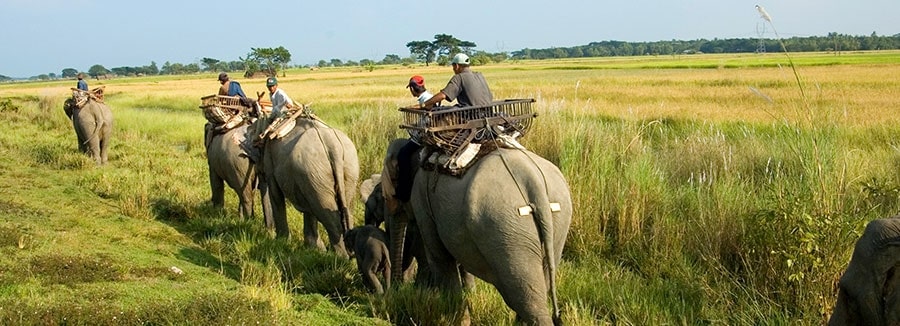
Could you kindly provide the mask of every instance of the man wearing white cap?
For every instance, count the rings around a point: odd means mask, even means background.
[[[446,87],[436,94],[423,104],[423,108],[430,108],[444,99],[448,102],[457,101],[457,106],[479,106],[488,105],[493,101],[493,97],[485,79],[481,73],[471,71],[469,57],[463,53],[458,53],[451,58],[451,65],[455,75],[451,78]]]

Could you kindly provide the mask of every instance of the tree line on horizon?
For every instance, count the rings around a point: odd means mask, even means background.
[[[645,42],[603,41],[570,47],[556,47],[540,49],[527,48],[509,53],[505,52],[492,53],[474,49],[478,46],[473,42],[458,39],[448,34],[436,34],[433,41],[412,41],[405,44],[411,53],[407,58],[396,54],[387,54],[380,62],[369,59],[344,61],[340,59],[320,60],[314,65],[294,65],[303,68],[346,67],[362,67],[370,71],[381,65],[410,65],[420,63],[446,65],[451,54],[460,52],[467,53],[475,66],[509,60],[548,59],[620,56],[666,55],[713,53],[796,52],[829,52],[900,49],[900,33],[889,36],[880,36],[874,32],[867,36],[855,36],[831,32],[825,36],[793,37],[786,39],[751,38],[679,40]],[[108,69],[99,64],[92,65],[85,73],[93,78],[106,78],[114,76],[177,75],[222,71],[233,72],[242,71],[245,77],[251,77],[260,73],[271,77],[290,67],[291,55],[286,48],[280,46],[276,48],[252,48],[246,57],[240,57],[236,60],[226,61],[205,57],[198,63],[183,64],[166,62],[160,68],[153,60],[150,65],[130,67],[126,66]],[[73,68],[64,68],[60,74],[52,73],[31,76],[29,80],[73,79],[80,72]],[[13,81],[11,77],[0,75],[0,82]]]

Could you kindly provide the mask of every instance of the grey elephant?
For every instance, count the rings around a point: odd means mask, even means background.
[[[402,261],[392,272],[396,281],[408,281],[414,277],[417,283],[431,281],[426,261],[425,253],[418,228],[413,220],[408,222],[404,238]],[[364,219],[364,224],[379,227],[387,220],[393,218],[392,213],[386,210],[381,178],[382,174],[376,174],[363,181],[360,187],[360,194],[365,204]],[[388,233],[390,223],[385,223]],[[390,242],[390,233],[385,238]],[[413,266],[414,258],[418,265]],[[409,220],[404,215],[403,220]]]
[[[109,107],[90,93],[81,91],[73,91],[73,97],[67,100],[64,105],[64,110],[73,123],[78,143],[78,147],[79,151],[88,154],[98,165],[107,164],[113,123],[113,116]]]
[[[560,170],[550,162],[526,150],[500,148],[476,160],[460,178],[421,169],[416,173],[409,205],[420,230],[430,267],[436,281],[442,288],[461,292],[460,264],[467,271],[495,286],[520,323],[544,325],[561,323],[556,292],[556,266],[561,257],[572,216],[572,205],[568,185]],[[392,238],[402,236],[405,222],[398,218],[391,226],[391,248],[392,262],[398,261],[403,249],[395,250],[402,242]],[[548,294],[553,308],[552,317],[547,305]],[[396,144],[391,144],[388,150],[398,148]]]
[[[256,175],[255,168],[246,155],[242,155],[240,144],[244,139],[247,129],[247,124],[228,130],[223,133],[214,132],[206,147],[211,193],[211,201],[214,206],[220,208],[224,206],[224,200],[225,184],[235,191],[239,199],[239,213],[242,218],[248,218],[253,216],[254,198],[254,190],[256,186]],[[212,130],[210,127],[205,129]]]
[[[372,225],[362,225],[354,228],[348,231],[344,238],[345,244],[351,257],[355,256],[358,269],[362,277],[363,282],[368,289],[382,295],[385,288],[390,288],[391,274],[391,268],[385,232],[378,228]],[[379,271],[381,273],[385,282],[383,287],[378,278]]]
[[[278,236],[290,237],[286,214],[286,198],[299,211],[303,213],[303,226],[304,240],[308,245],[323,249],[324,245],[318,237],[318,223],[322,223],[328,235],[331,246],[338,255],[347,257],[347,253],[342,239],[346,231],[352,228],[351,205],[355,195],[359,174],[359,164],[356,148],[350,139],[343,132],[325,125],[321,120],[299,117],[294,127],[281,138],[271,139],[266,142],[257,167],[264,176],[265,181],[260,187],[267,223],[273,223]],[[271,211],[265,208],[265,203],[270,203]]]
[[[839,291],[836,304],[828,325],[900,325],[900,215],[891,218],[874,220],[868,223],[864,232],[856,244],[850,262],[839,282]]]

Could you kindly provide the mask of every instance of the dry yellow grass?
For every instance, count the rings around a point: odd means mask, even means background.
[[[485,74],[497,98],[515,98],[532,97],[539,100],[538,108],[559,107],[564,111],[631,119],[684,118],[718,122],[727,121],[769,122],[774,120],[810,117],[789,66],[770,67],[698,69],[617,69],[635,62],[646,63],[701,59],[633,58],[514,62],[473,67]],[[404,85],[412,74],[423,75],[430,90],[435,92],[441,89],[453,73],[447,66],[411,67],[389,66],[370,72],[357,68],[329,68],[313,71],[300,69],[288,70],[285,77],[279,77],[280,84],[297,102],[311,103],[320,108],[392,108],[414,102]],[[834,65],[797,67],[814,110],[813,118],[829,117],[849,125],[895,124],[900,116],[888,112],[900,106],[900,79],[900,64],[874,64],[870,65]],[[213,73],[194,76],[126,78],[90,82],[92,87],[107,85],[107,93],[118,100],[149,98],[171,98],[186,103],[199,102],[200,97],[214,93],[219,85]],[[0,90],[5,96],[28,95],[66,97],[74,81],[49,82],[0,85]],[[263,79],[233,78],[241,82],[247,95],[265,91]],[[707,61],[746,62],[756,59],[748,55],[710,56],[697,57]],[[193,105],[185,104],[185,109],[195,109]],[[771,99],[772,104],[759,93]]]

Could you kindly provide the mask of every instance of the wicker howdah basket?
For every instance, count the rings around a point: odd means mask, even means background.
[[[242,106],[240,97],[235,96],[213,95],[201,97],[201,103],[200,108],[203,109],[204,115],[209,122],[220,124],[225,123],[244,110],[244,107]]]
[[[437,147],[452,155],[457,154],[469,144],[473,142],[478,143],[489,140],[497,133],[518,133],[516,137],[524,136],[530,127],[533,119],[537,116],[532,107],[535,99],[509,99],[500,101],[495,101],[488,105],[463,107],[435,107],[430,110],[399,108],[403,116],[403,121],[399,128],[407,129],[425,144]]]

